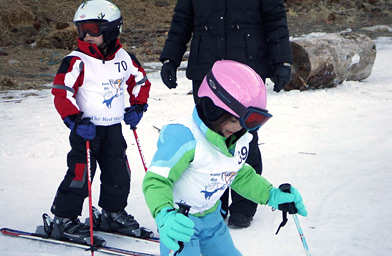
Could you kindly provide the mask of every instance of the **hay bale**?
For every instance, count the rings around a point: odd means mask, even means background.
[[[10,90],[11,89],[15,89],[17,87],[16,83],[12,78],[8,76],[4,76],[0,75],[0,91]]]
[[[28,25],[32,25],[34,21],[34,15],[30,9],[22,4],[22,2],[18,0],[1,0],[0,3],[0,31],[3,31],[17,29],[20,27]]]
[[[51,32],[47,35],[38,39],[37,46],[41,48],[47,48],[52,49],[54,48],[59,49],[63,49],[72,50],[76,48],[77,44],[76,40],[78,36],[75,26],[70,26],[64,29],[58,30],[56,30]]]

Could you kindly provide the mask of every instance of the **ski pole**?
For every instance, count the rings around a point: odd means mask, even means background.
[[[91,180],[91,160],[90,151],[91,153],[90,146],[90,141],[87,140],[86,142],[87,160],[87,175],[88,187],[89,207],[90,227],[90,245],[91,255],[94,256],[94,248],[93,229],[93,218],[92,207],[92,203]]]
[[[190,210],[190,206],[186,204],[179,202],[176,203],[179,207],[178,213],[182,214],[186,216],[188,216],[189,210]],[[180,241],[178,243],[180,247],[178,251],[175,252],[171,250],[169,254],[169,256],[175,256],[181,252],[183,250],[184,246],[184,242]]]
[[[294,214],[292,215],[295,223],[301,240],[307,256],[311,256],[306,240],[301,227],[299,222],[297,214]]]
[[[293,217],[295,223],[302,243],[305,250],[305,252],[307,256],[311,256],[306,240],[304,234],[300,225],[298,217],[296,213],[297,213],[297,210],[294,203],[287,204],[289,209],[288,211]],[[279,186],[279,190],[280,188],[283,192],[290,193],[290,191],[291,185],[287,183]],[[294,211],[293,209],[294,207]]]
[[[147,169],[147,168],[144,156],[143,155],[139,141],[139,139],[136,132],[136,127],[130,129],[134,130],[133,131],[135,139],[138,149],[143,165],[143,166],[145,170],[146,173]]]

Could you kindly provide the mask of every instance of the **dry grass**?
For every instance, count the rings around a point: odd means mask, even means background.
[[[52,82],[53,76],[58,69],[57,58],[63,57],[75,47],[76,30],[72,23],[74,14],[78,6],[83,1],[65,0],[0,0],[0,51],[8,54],[0,54],[0,91],[15,83],[19,87],[32,87]],[[297,36],[314,32],[335,32],[351,28],[355,31],[362,27],[376,25],[392,25],[392,0],[286,0],[289,29],[292,36]],[[157,61],[166,38],[176,0],[112,0],[121,10],[124,20],[123,32],[120,39],[125,49],[134,52],[141,62]]]
[[[7,89],[12,89],[16,87],[16,83],[15,82],[11,77],[5,76],[0,76],[0,88]]]
[[[38,39],[37,43],[38,47],[42,48],[55,49],[65,49],[70,50],[75,49],[76,45],[77,46],[75,38],[77,38],[77,31],[74,26],[73,27],[71,23],[68,27],[60,30],[56,30],[49,32],[47,36]]]
[[[18,27],[30,25],[34,21],[34,16],[32,12],[29,8],[25,6],[18,0],[2,0],[0,3],[0,8],[1,12],[0,19],[0,27],[1,31],[6,31]]]
[[[383,24],[384,25],[392,25],[392,1],[388,0],[355,0],[351,1],[345,0],[323,0],[319,1],[309,0],[287,0],[287,13],[291,35],[296,36],[301,35],[301,33],[319,32],[336,32],[348,29],[357,30],[363,27]]]

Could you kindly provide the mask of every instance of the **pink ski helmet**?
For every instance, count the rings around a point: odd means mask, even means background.
[[[219,107],[235,116],[239,118],[242,126],[250,131],[258,128],[264,124],[271,116],[266,109],[266,104],[267,100],[266,89],[263,81],[257,73],[247,65],[234,61],[228,60],[216,61],[212,68],[204,78],[198,91],[198,97],[207,97],[211,99],[215,106]]]

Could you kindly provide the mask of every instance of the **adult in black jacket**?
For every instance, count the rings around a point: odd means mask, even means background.
[[[287,26],[286,10],[282,0],[178,0],[174,12],[169,33],[160,57],[162,63],[161,78],[165,85],[171,89],[177,86],[176,72],[191,39],[190,52],[186,73],[187,78],[192,80],[195,104],[199,101],[197,92],[203,78],[211,68],[215,61],[224,59],[239,61],[252,67],[263,79],[273,78],[274,84],[274,91],[278,92],[284,88],[291,79],[291,70],[292,56],[289,41],[289,32]],[[232,191],[232,203],[228,209],[228,190],[222,198],[222,214],[225,218],[230,210],[229,226],[240,228],[248,227],[256,211],[257,205]],[[260,151],[258,147],[258,136],[256,131],[252,133],[254,137],[250,145],[250,150],[247,162],[261,175],[262,169],[262,163]]]

